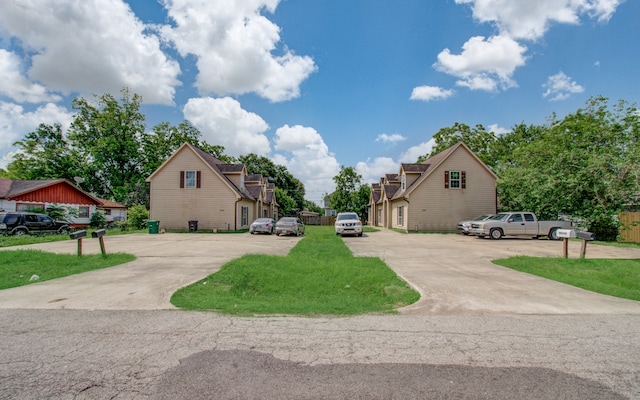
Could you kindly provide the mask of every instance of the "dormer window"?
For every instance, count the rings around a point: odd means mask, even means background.
[[[403,192],[406,188],[406,176],[404,172],[401,176],[401,190],[403,190]]]

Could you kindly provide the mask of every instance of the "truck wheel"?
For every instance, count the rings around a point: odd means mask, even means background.
[[[498,240],[502,238],[503,234],[502,230],[497,228],[495,228],[490,231],[490,235],[491,239]]]
[[[560,238],[558,236],[558,231],[557,233],[558,228],[551,228],[548,235],[549,240],[560,240]]]
[[[23,236],[28,234],[28,231],[25,229],[16,229],[13,233],[13,235],[18,236]]]

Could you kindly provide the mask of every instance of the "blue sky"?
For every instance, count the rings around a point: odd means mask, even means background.
[[[561,117],[582,107],[590,96],[604,95],[612,100],[639,101],[640,87],[637,69],[640,55],[640,2],[629,0],[347,0],[157,0],[6,0],[0,17],[0,126],[0,166],[5,166],[16,149],[11,145],[42,122],[69,125],[72,118],[71,98],[109,92],[115,95],[125,86],[143,97],[148,130],[163,120],[177,124],[189,118],[209,143],[223,145],[232,156],[255,152],[285,166],[305,184],[308,199],[319,202],[322,194],[333,191],[333,180],[341,165],[356,167],[367,182],[377,181],[382,174],[396,172],[401,162],[413,162],[432,148],[431,135],[457,122],[483,125],[501,135],[517,123],[543,124],[554,111]]]

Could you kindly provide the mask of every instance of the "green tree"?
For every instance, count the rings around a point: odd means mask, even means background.
[[[297,209],[298,211],[297,205],[294,199],[289,196],[286,191],[276,186],[275,190],[276,200],[279,206],[279,213],[282,215],[292,215]]]
[[[243,163],[247,168],[248,173],[255,174],[260,174],[270,182],[275,184],[276,187],[282,189],[290,198],[294,200],[295,205],[292,209],[304,210],[305,204],[305,191],[304,184],[290,173],[285,166],[275,164],[270,160],[263,156],[259,156],[253,153],[239,157],[239,162]],[[277,202],[280,202],[279,197]]]
[[[309,200],[304,200],[304,205],[303,209],[308,211],[315,212],[321,215],[323,215],[323,211],[324,211],[321,207],[314,202]]]
[[[367,215],[367,208],[370,194],[370,190],[369,186],[362,183],[362,176],[352,167],[341,166],[339,174],[333,178],[336,185],[336,190],[332,193],[329,206],[338,212],[344,212],[351,211],[356,212],[364,220]]]
[[[595,232],[598,238],[605,240],[613,240],[617,229],[617,215],[627,204],[632,204],[640,191],[640,115],[636,106],[622,101],[612,108],[605,97],[590,98],[585,107],[559,121],[553,117],[543,132],[538,128],[534,128],[530,135],[526,135],[513,141],[511,156],[503,155],[497,171],[499,177],[498,192],[502,209],[522,209],[534,211],[542,218],[555,218],[560,214],[567,214],[588,224],[588,228]]]
[[[436,143],[430,154],[418,157],[417,163],[421,163],[429,157],[434,155],[448,148],[461,141],[462,141],[484,162],[491,167],[496,163],[493,155],[492,146],[496,138],[493,132],[487,132],[484,126],[479,123],[472,128],[465,124],[456,122],[453,126],[440,129],[433,137]]]
[[[110,94],[105,94],[90,101],[80,97],[73,100],[72,107],[77,113],[70,129],[69,138],[73,145],[82,150],[87,161],[84,170],[84,187],[98,196],[130,205],[129,194],[135,186],[144,181],[144,156],[141,150],[141,140],[145,131],[144,116],[140,111],[141,96],[135,94],[131,95],[127,89],[122,89],[120,102]]]
[[[82,157],[78,151],[70,145],[64,135],[60,124],[49,125],[41,123],[36,130],[27,134],[23,140],[14,143],[18,150],[7,167],[7,178],[22,180],[51,179],[67,179],[73,182],[73,178],[81,174],[83,162]]]

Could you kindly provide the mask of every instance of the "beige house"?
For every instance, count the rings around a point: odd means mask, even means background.
[[[150,184],[150,219],[159,221],[159,228],[169,230],[185,230],[189,228],[189,221],[198,221],[198,230],[235,230],[248,229],[250,224],[258,217],[266,217],[277,218],[277,204],[275,196],[275,186],[260,175],[248,173],[244,164],[226,164],[195,146],[185,143],[146,179]]]
[[[372,184],[369,208],[369,225],[399,229],[407,231],[434,231],[439,232],[456,231],[457,223],[461,220],[470,219],[482,214],[495,213],[497,208],[496,176],[464,143],[460,142],[418,164],[402,164],[397,174],[388,174],[381,178],[379,183]]]

